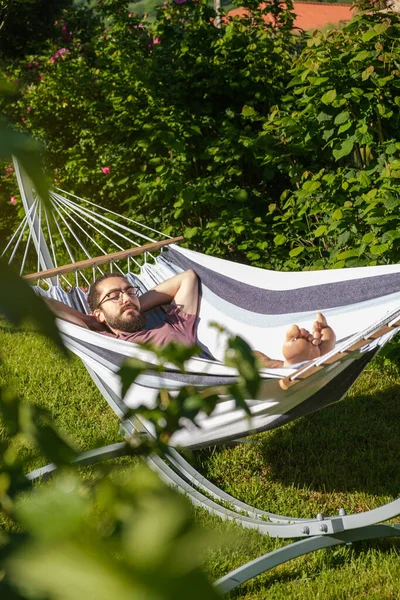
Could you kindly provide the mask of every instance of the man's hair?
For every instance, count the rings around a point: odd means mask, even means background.
[[[118,278],[118,277],[127,281],[123,274],[119,273],[105,273],[98,278],[97,278],[95,282],[90,286],[89,292],[87,296],[87,301],[91,311],[93,312],[97,307],[101,300],[100,295],[98,289],[100,283],[106,279],[111,278]]]

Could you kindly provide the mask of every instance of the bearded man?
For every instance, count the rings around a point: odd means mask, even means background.
[[[97,279],[91,287],[87,298],[92,315],[85,315],[55,300],[47,300],[48,304],[58,317],[109,336],[139,344],[150,343],[161,347],[173,341],[187,346],[196,344],[199,298],[199,280],[194,270],[187,270],[159,284],[152,289],[139,296],[135,287],[122,275],[115,273],[106,274]],[[317,313],[312,332],[294,325],[289,328],[282,348],[285,361],[271,359],[259,351],[253,351],[262,366],[272,368],[287,366],[319,357],[333,349],[336,339],[333,330],[328,326],[325,318],[321,313]],[[164,324],[147,330],[145,312],[159,306],[170,304]]]

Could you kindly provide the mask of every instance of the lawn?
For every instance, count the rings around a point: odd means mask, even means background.
[[[394,365],[383,366],[382,361],[373,363],[359,380],[345,400],[320,412],[292,423],[275,431],[250,438],[248,443],[198,452],[192,457],[201,472],[228,492],[244,501],[273,512],[301,517],[315,517],[316,513],[336,514],[342,506],[349,513],[370,509],[397,498],[400,489],[397,459],[400,455],[399,423],[400,419],[400,373]],[[45,339],[29,330],[13,331],[3,322],[0,326],[2,362],[0,369],[0,385],[11,385],[27,400],[48,408],[60,428],[83,450],[119,440],[118,422],[77,358],[65,361]],[[351,598],[386,599],[400,597],[400,543],[396,541],[380,541],[372,543],[359,543],[322,551],[294,560],[242,586],[232,593],[230,597],[250,600],[269,599],[347,599]],[[204,565],[212,580],[216,579],[242,564],[288,542],[267,538],[253,531],[245,531],[234,524],[221,521],[197,510],[198,521],[212,532],[215,543],[206,554]],[[18,451],[32,455],[32,448],[21,438]],[[29,467],[33,469],[43,463],[32,456]]]

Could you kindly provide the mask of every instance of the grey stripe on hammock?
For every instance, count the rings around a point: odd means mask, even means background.
[[[350,305],[389,295],[400,291],[400,273],[388,274],[346,281],[310,286],[297,289],[292,289],[279,291],[262,289],[231,278],[216,272],[189,259],[175,250],[170,248],[162,257],[168,261],[186,270],[191,269],[195,270],[204,285],[210,289],[216,295],[230,303],[253,313],[275,315],[323,310]]]

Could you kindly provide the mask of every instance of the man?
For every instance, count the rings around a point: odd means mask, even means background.
[[[58,317],[74,323],[116,338],[136,343],[151,343],[161,347],[172,340],[187,345],[196,344],[197,318],[199,299],[199,284],[197,274],[192,270],[187,270],[161,283],[138,297],[135,289],[121,274],[111,273],[103,275],[91,286],[88,296],[88,301],[92,314],[84,315],[55,300],[49,300],[48,304]],[[288,329],[283,346],[284,361],[271,359],[259,351],[253,352],[263,367],[275,368],[290,365],[319,357],[333,349],[335,342],[335,334],[327,324],[325,317],[318,312],[311,333],[305,329],[294,325]],[[146,318],[144,313],[154,307],[170,304],[165,323],[155,328],[146,330]]]

